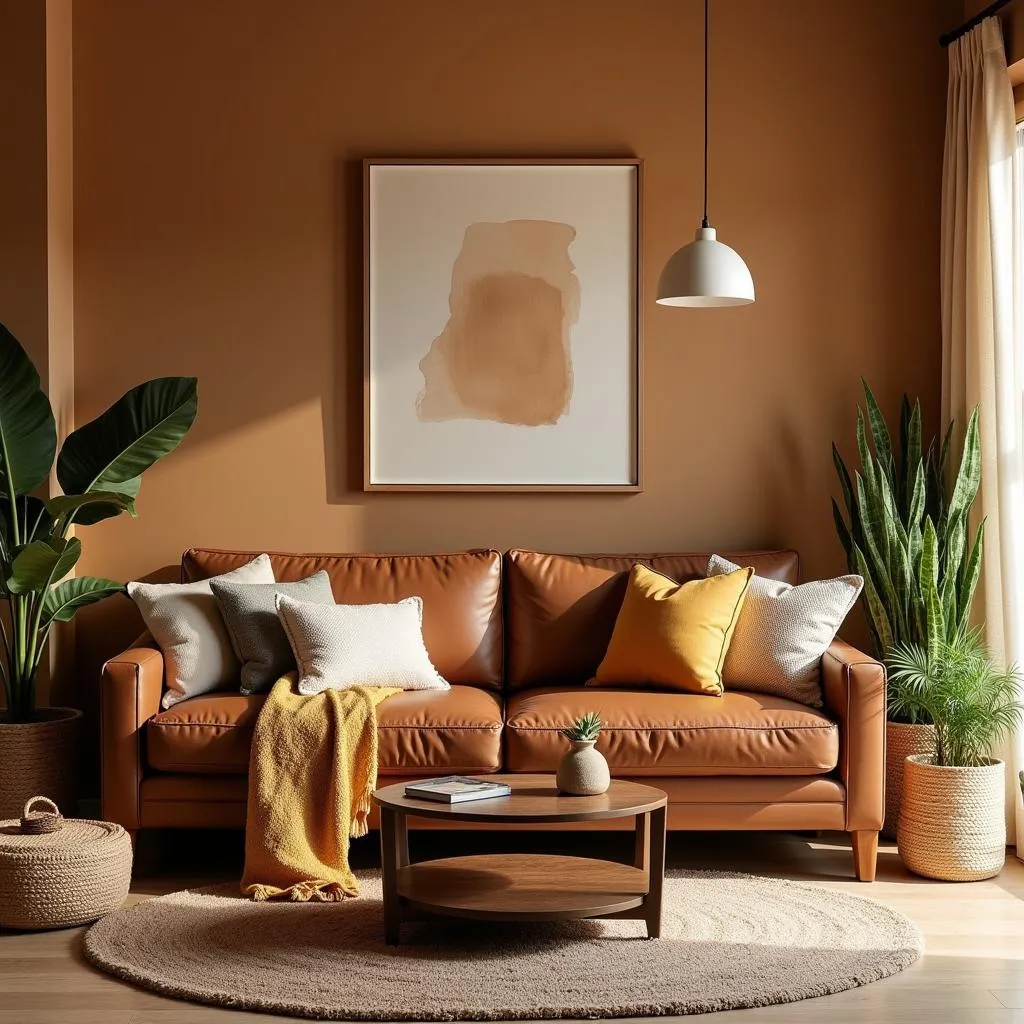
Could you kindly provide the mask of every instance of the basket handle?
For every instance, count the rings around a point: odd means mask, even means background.
[[[24,808],[20,823],[22,834],[43,834],[58,831],[63,827],[63,818],[56,804],[51,800],[43,796],[34,796],[28,800]],[[48,805],[49,810],[39,811],[32,811],[32,807],[37,804]]]

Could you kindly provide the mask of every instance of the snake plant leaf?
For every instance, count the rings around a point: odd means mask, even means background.
[[[132,389],[100,416],[76,430],[65,440],[57,460],[57,477],[65,494],[82,494],[98,491],[112,491],[134,497],[138,489],[137,478],[147,469],[178,446],[193,423],[197,409],[197,381],[191,377],[166,377],[146,382]]]
[[[909,493],[909,483],[912,471],[907,469],[910,465],[909,454],[909,435],[912,412],[908,397],[904,392],[900,403],[899,434],[900,447],[899,452],[899,463],[897,469],[897,478],[901,483],[900,508],[905,512]]]
[[[847,513],[853,518],[856,513],[854,502],[852,482],[847,468],[834,441],[832,447],[832,454],[833,462],[840,484]]]
[[[868,443],[865,420],[862,409],[858,406],[857,410],[856,433],[856,440],[858,452],[862,466],[862,470],[865,474],[869,472],[873,462],[872,454]]]
[[[133,495],[108,491],[97,491],[92,493],[72,495],[60,495],[49,500],[45,507],[52,517],[57,518],[77,511],[85,506],[100,504],[106,504],[117,506],[120,511],[128,511],[132,518],[136,517],[135,499]]]
[[[951,420],[947,427],[942,443],[938,463],[938,469],[941,476],[944,480],[947,469],[952,445],[952,441],[955,425],[955,420]]]
[[[848,569],[851,573],[854,571],[852,564],[853,548],[853,540],[849,530],[835,499],[831,499],[833,516],[836,530],[847,557]]]
[[[924,473],[922,454],[922,440],[921,407],[919,401],[915,401],[908,424],[905,454],[905,465],[904,474],[907,500],[905,505],[908,522],[920,519],[923,513]],[[922,510],[914,516],[917,482],[919,472],[922,478],[921,484],[922,492]]]
[[[0,324],[0,489],[9,494],[26,495],[38,487],[48,478],[56,450],[56,427],[51,405],[41,386],[39,375],[24,349],[6,327]]]
[[[124,593],[126,589],[124,585],[108,579],[85,576],[79,576],[61,582],[47,592],[42,602],[42,621],[45,626],[54,621],[61,622],[70,621],[79,609],[118,593]]]
[[[879,651],[888,651],[893,645],[893,633],[889,619],[876,588],[863,551],[858,546],[854,546],[854,559],[857,570],[864,580],[863,592],[865,596],[868,615],[879,646]]]
[[[926,482],[924,466],[919,458],[909,492],[910,496],[907,512],[908,529],[914,525],[920,523],[925,512],[926,496]]]
[[[950,523],[955,519],[965,517],[978,492],[981,480],[981,464],[979,426],[979,411],[976,406],[971,415],[964,440],[963,452],[959,469],[949,502],[947,516]]]
[[[877,592],[889,613],[888,618],[891,623],[897,615],[897,596],[890,577],[889,564],[889,544],[882,502],[873,495],[869,501],[866,483],[858,471],[856,475],[857,494],[862,514],[862,528],[872,571],[871,575]]]
[[[959,578],[965,552],[966,539],[966,527],[963,514],[949,520],[944,539],[941,568],[944,578],[951,580],[954,591]]]
[[[984,539],[987,516],[979,523],[969,555],[964,565],[960,581],[957,600],[958,612],[958,618],[957,627],[961,629],[968,625],[972,603],[979,579],[984,547]]]
[[[874,395],[866,380],[862,380],[862,385],[868,412],[871,436],[877,456],[884,469],[890,472],[893,465],[891,438],[885,420]]]
[[[9,577],[6,581],[7,589],[13,594],[36,593],[43,591],[68,574],[80,558],[82,550],[81,541],[74,537],[65,540],[53,538],[48,542],[36,540],[23,547],[11,563]]]
[[[945,640],[946,632],[941,597],[938,584],[939,562],[938,540],[934,524],[930,518],[925,519],[920,577],[921,595],[924,601],[927,617],[927,648],[930,655],[937,655],[940,644]]]

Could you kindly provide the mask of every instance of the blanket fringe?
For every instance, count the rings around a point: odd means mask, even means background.
[[[263,884],[257,884],[247,887],[244,893],[256,902],[275,901],[304,902],[340,902],[348,898],[352,898],[359,895],[358,885],[353,889],[347,888],[336,881],[316,880],[307,880],[283,889]]]

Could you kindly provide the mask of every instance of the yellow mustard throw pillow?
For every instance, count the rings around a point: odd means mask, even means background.
[[[641,685],[719,696],[724,690],[721,671],[754,569],[746,567],[723,575],[681,583],[638,563],[633,567],[605,656],[588,686]]]

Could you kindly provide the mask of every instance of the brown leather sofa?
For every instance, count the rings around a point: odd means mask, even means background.
[[[450,691],[409,691],[393,696],[379,707],[379,776],[388,782],[452,773],[552,772],[565,747],[558,731],[585,710],[597,710],[604,723],[599,745],[616,777],[643,779],[667,792],[670,830],[845,830],[851,834],[857,878],[872,880],[883,809],[885,681],[882,665],[838,640],[822,659],[823,710],[766,695],[735,690],[718,697],[630,689],[584,688],[606,650],[631,565],[639,559],[680,581],[704,575],[708,554],[581,556],[516,550],[404,556],[273,554],[277,580],[296,580],[326,568],[338,603],[392,602],[414,594],[423,597],[425,643],[437,668],[452,685]],[[244,827],[249,746],[263,697],[225,692],[196,697],[162,711],[163,659],[159,650],[141,645],[114,658],[104,666],[101,698],[103,815],[130,830],[169,827]],[[191,549],[182,558],[182,579],[191,582],[239,567],[256,553]],[[726,553],[727,557],[765,576],[796,583],[799,557],[792,551]]]

